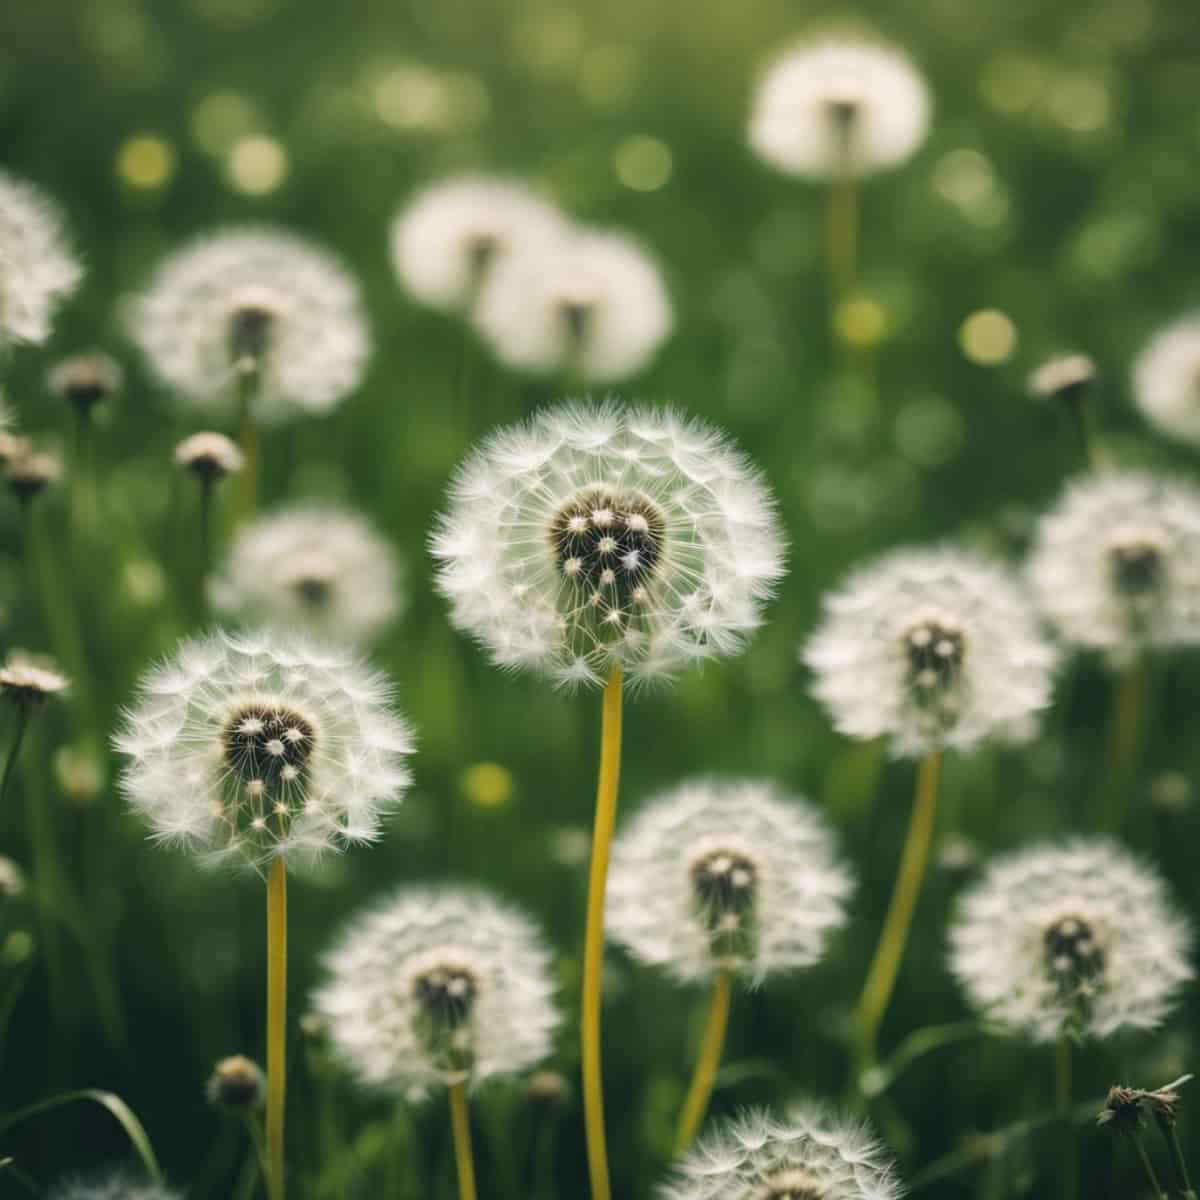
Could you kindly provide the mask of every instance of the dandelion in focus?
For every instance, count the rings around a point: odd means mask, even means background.
[[[1153,427],[1168,436],[1193,445],[1200,445],[1200,316],[1192,315],[1175,322],[1155,335],[1137,358],[1133,370],[1133,387],[1136,404]]]
[[[1093,414],[1091,410],[1091,398],[1098,379],[1098,373],[1094,362],[1086,355],[1075,353],[1049,358],[1030,375],[1028,383],[1029,390],[1034,396],[1048,400],[1068,410],[1077,429],[1084,455],[1093,467],[1102,465],[1102,459],[1093,428]]]
[[[758,985],[770,974],[810,966],[821,958],[832,934],[846,922],[845,904],[853,889],[852,877],[838,857],[831,832],[814,808],[765,781],[726,780],[692,780],[650,801],[614,842],[607,914],[612,938],[642,962],[662,968],[683,982],[707,982],[712,990],[709,1018],[691,1087],[680,1118],[676,1149],[689,1145],[704,1114],[719,1064],[728,1017],[732,979],[740,976]]]

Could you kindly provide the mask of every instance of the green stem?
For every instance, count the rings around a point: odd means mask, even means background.
[[[17,708],[17,725],[3,772],[3,776],[0,780],[0,808],[5,808],[10,780],[29,722],[29,708],[28,704],[18,703]]]
[[[1062,1194],[1065,1200],[1074,1200],[1078,1190],[1078,1156],[1073,1127],[1070,1122],[1071,1072],[1071,1040],[1064,1034],[1057,1039],[1055,1059],[1055,1081],[1056,1111],[1063,1119],[1062,1131],[1063,1179]]]
[[[1160,1129],[1168,1145],[1180,1187],[1180,1194],[1183,1200],[1196,1200],[1196,1194],[1192,1187],[1185,1157],[1178,1136],[1174,1120],[1158,1114],[1156,1118]]]
[[[1135,1130],[1129,1135],[1148,1181],[1151,1187],[1156,1200],[1169,1200],[1162,1187],[1141,1139],[1140,1133]]]

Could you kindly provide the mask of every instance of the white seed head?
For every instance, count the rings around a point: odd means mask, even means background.
[[[260,869],[276,857],[304,859],[378,838],[383,817],[397,805],[410,780],[405,761],[415,742],[409,726],[390,708],[390,686],[345,650],[291,634],[220,632],[182,642],[172,658],[144,676],[136,704],[126,712],[114,745],[129,757],[121,787],[132,808],[148,821],[156,838],[194,848],[205,862],[243,862]]]
[[[50,391],[85,413],[120,390],[123,383],[124,373],[120,363],[106,353],[94,351],[69,357],[58,362],[47,372],[47,385]]]
[[[1200,315],[1193,314],[1172,324],[1154,336],[1136,360],[1133,369],[1133,386],[1136,403],[1146,418],[1162,433],[1193,445],[1200,444]]]
[[[293,628],[335,641],[359,642],[368,641],[398,616],[404,600],[401,573],[395,550],[360,513],[332,506],[297,505],[260,517],[237,532],[220,575],[211,584],[210,595],[217,610],[240,621]]]
[[[35,705],[66,691],[70,685],[69,678],[59,670],[56,664],[47,659],[34,658],[20,652],[13,652],[0,669],[0,695],[20,705]]]
[[[523,424],[498,430],[464,464],[453,483],[448,510],[440,519],[432,540],[439,589],[449,599],[454,624],[479,638],[499,665],[543,670],[561,685],[598,684],[619,664],[634,683],[671,677],[693,662],[735,653],[761,621],[761,608],[783,571],[784,546],[773,499],[756,470],[716,430],[671,411],[605,406],[570,405],[541,412]],[[598,545],[608,535],[617,539],[617,550],[607,555]],[[635,568],[622,561],[635,548],[639,553]]]
[[[420,191],[395,218],[390,234],[393,266],[403,286],[418,300],[434,308],[449,310],[470,307],[490,272],[509,259],[537,254],[545,245],[564,236],[566,218],[524,184],[509,179],[470,175],[445,180]]]
[[[200,432],[188,436],[178,443],[173,454],[176,465],[182,469],[190,471],[203,480],[214,481],[240,471],[244,465],[244,456],[238,445],[225,435],[215,432]]]
[[[672,330],[673,318],[671,303],[655,260],[637,243],[621,233],[577,230],[544,244],[539,251],[512,256],[496,264],[480,294],[474,314],[475,324],[498,358],[515,369],[536,373],[569,372],[589,382],[616,382],[644,368]]]
[[[839,732],[861,739],[890,736],[895,754],[918,756],[941,747],[969,748],[988,736],[1013,739],[1049,702],[1057,653],[1041,634],[1031,603],[1008,569],[953,547],[896,551],[855,572],[840,589],[825,598],[825,618],[801,655],[815,674],[813,692],[829,708]]]
[[[1121,1030],[1150,1030],[1160,1025],[1174,1006],[1181,986],[1194,976],[1189,960],[1192,937],[1188,921],[1172,907],[1165,884],[1155,870],[1106,838],[1080,838],[1060,844],[1042,845],[998,858],[962,896],[950,930],[950,965],[974,1009],[1011,1032],[1044,1044],[1064,1035],[1104,1038]]]
[[[820,814],[803,800],[765,781],[696,779],[653,798],[622,831],[614,843],[608,889],[607,926],[613,939],[644,963],[663,968],[685,983],[710,978],[718,967],[737,971],[758,984],[769,974],[813,965],[822,957],[832,934],[846,922],[845,905],[854,888],[852,877],[837,855],[833,835]]]
[[[313,996],[313,1012],[328,1033],[334,1051],[364,1086],[420,1096],[433,1087],[461,1081],[476,1082],[529,1069],[547,1056],[560,1018],[555,1002],[551,955],[537,926],[520,911],[478,889],[407,888],[355,918],[325,958],[328,979]]]
[[[260,423],[275,424],[303,415],[320,415],[333,409],[361,380],[369,353],[369,334],[357,282],[333,255],[295,235],[269,229],[235,229],[193,241],[164,261],[131,311],[131,334],[164,384],[186,405],[209,412],[232,412],[241,372],[254,373],[253,414]]]
[[[658,1200],[898,1200],[903,1191],[889,1153],[864,1124],[843,1118],[820,1104],[808,1102],[796,1105],[782,1118],[763,1110],[748,1110],[732,1120],[722,1121],[676,1163],[671,1180],[657,1190]]]
[[[36,451],[30,442],[22,440],[5,466],[5,478],[11,492],[21,501],[29,501],[62,478],[64,470],[62,459],[55,453],[48,451]]]
[[[119,1172],[93,1176],[74,1177],[59,1182],[48,1194],[47,1200],[183,1200],[181,1193],[162,1185],[125,1172]]]
[[[822,40],[793,48],[776,59],[763,74],[754,99],[749,132],[750,145],[766,162],[790,174],[823,177],[847,171],[862,175],[897,166],[916,152],[929,130],[931,101],[925,81],[908,58],[894,48],[862,42]]]
[[[67,238],[64,220],[56,204],[35,186],[0,170],[0,351],[15,343],[44,343],[49,336],[53,317],[61,303],[76,291],[84,271]]]
[[[1200,640],[1200,492],[1189,483],[1128,471],[1086,476],[1070,484],[1055,506],[1040,519],[1028,563],[1028,576],[1037,605],[1063,639],[1078,646],[1106,651],[1117,663],[1128,661],[1144,647],[1193,644]]]
[[[1097,375],[1097,369],[1092,359],[1082,354],[1068,354],[1051,358],[1042,363],[1029,377],[1028,385],[1031,393],[1039,397],[1053,397],[1065,395],[1092,383]]]

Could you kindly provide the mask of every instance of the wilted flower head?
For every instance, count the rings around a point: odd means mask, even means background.
[[[344,650],[291,635],[262,632],[237,635],[221,632],[184,641],[169,661],[149,672],[114,744],[129,758],[121,783],[128,801],[150,824],[157,838],[198,848],[207,860],[240,860],[258,867],[279,856],[312,855],[377,838],[382,817],[397,804],[410,779],[403,760],[414,749],[411,729],[389,706],[390,686]]]
[[[1169,436],[1194,444],[1200,444],[1200,315],[1193,314],[1174,323],[1158,333],[1149,343],[1135,361],[1133,373],[1134,394],[1138,406],[1153,425]]]
[[[1072,483],[1054,507],[1039,520],[1027,571],[1038,606],[1064,639],[1078,645],[1107,652],[1118,662],[1127,661],[1143,647],[1194,643],[1200,639],[1200,493],[1190,485],[1134,471],[1087,476]]]
[[[769,973],[812,965],[821,958],[831,934],[845,922],[845,903],[854,887],[850,874],[838,859],[832,835],[821,816],[805,802],[764,781],[699,779],[687,782],[652,800],[628,825],[614,843],[608,889],[607,924],[612,937],[643,962],[663,967],[684,982],[709,978],[719,967],[743,973],[758,983]]]
[[[1056,654],[1040,633],[1032,607],[1010,572],[971,553],[947,548],[896,551],[859,570],[825,601],[825,619],[803,651],[804,662],[815,672],[814,693],[828,706],[839,732],[862,739],[890,735],[897,754],[918,756],[942,747],[966,748],[991,735],[1013,738],[1049,701]]]
[[[1191,938],[1189,925],[1171,906],[1165,884],[1155,871],[1106,838],[1080,838],[1058,845],[1045,845],[1000,857],[964,894],[950,931],[950,965],[972,1005],[991,1021],[1040,1043],[1053,1041],[1065,1033],[1080,1037],[1104,1037],[1123,1029],[1152,1030],[1166,1018],[1182,984],[1194,975],[1188,960]]]
[[[59,362],[48,373],[47,382],[51,391],[65,400],[85,416],[98,404],[120,390],[123,380],[123,372],[119,363],[109,355],[101,352],[91,352],[70,357]]]
[[[5,478],[12,493],[23,503],[29,502],[62,477],[64,464],[57,454],[47,451],[35,451],[30,443],[24,441],[17,447],[17,451],[9,460],[5,468]]]
[[[903,1190],[896,1176],[890,1156],[864,1124],[843,1119],[820,1105],[806,1103],[795,1106],[781,1119],[761,1110],[749,1110],[732,1120],[721,1122],[676,1164],[673,1178],[658,1190],[659,1200],[897,1200]]]
[[[353,920],[325,960],[330,977],[314,996],[314,1007],[335,1049],[362,1084],[417,1096],[436,1086],[514,1073],[535,1065],[547,1055],[560,1018],[554,1002],[551,957],[537,928],[526,916],[478,889],[408,888]]]
[[[762,77],[754,99],[749,135],[752,148],[771,165],[790,174],[827,177],[847,170],[859,175],[897,166],[913,154],[926,136],[930,119],[930,98],[925,82],[910,60],[896,49],[864,42],[824,40],[793,48],[775,60]]]
[[[95,1176],[88,1176],[68,1179],[60,1183],[49,1192],[47,1200],[183,1200],[181,1194],[165,1186],[122,1171]]]
[[[58,207],[35,186],[0,170],[0,351],[16,342],[43,343],[49,336],[52,318],[59,305],[75,291],[83,275],[82,267],[69,243]]]
[[[433,540],[438,586],[451,603],[452,620],[485,643],[498,665],[542,669],[560,684],[599,683],[618,665],[636,682],[671,676],[692,662],[736,652],[761,619],[760,607],[783,572],[783,542],[771,495],[748,461],[712,428],[671,411],[606,406],[571,405],[541,412],[525,423],[496,431],[459,471]]]
[[[480,294],[473,316],[478,330],[501,360],[516,369],[538,373],[565,372],[592,382],[614,382],[642,370],[671,331],[673,317],[670,300],[655,262],[639,244],[620,233],[580,230],[547,243],[538,253],[516,254],[496,264]]]
[[[238,445],[225,435],[215,432],[201,432],[187,436],[177,444],[173,456],[177,466],[194,474],[204,483],[210,484],[226,476],[240,471],[244,465],[244,456]]]
[[[222,573],[212,584],[212,600],[219,610],[244,622],[262,622],[300,629],[338,642],[368,640],[396,617],[401,606],[400,573],[395,551],[362,515],[333,506],[297,505],[259,518],[237,531]]]
[[[393,265],[404,287],[419,301],[441,310],[470,307],[488,275],[502,262],[538,252],[545,244],[561,237],[567,225],[563,215],[523,184],[512,180],[469,174],[437,183],[418,193],[397,216],[390,231]]]
[[[38,705],[53,696],[61,694],[69,687],[69,681],[49,659],[33,658],[20,652],[11,654],[0,669],[0,695],[14,703],[24,706]]]
[[[260,1065],[241,1054],[221,1059],[215,1066],[213,1072],[206,1085],[206,1096],[210,1103],[233,1112],[250,1113],[262,1107],[266,1097],[266,1079]]]
[[[297,236],[272,230],[253,228],[229,231],[192,242],[163,262],[132,312],[131,332],[162,381],[188,405],[207,410],[231,410],[242,382],[252,382],[253,414],[260,423],[277,423],[296,416],[330,412],[361,381],[369,350],[369,336],[357,282],[333,256]]]

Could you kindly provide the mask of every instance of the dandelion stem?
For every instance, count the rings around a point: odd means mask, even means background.
[[[834,315],[839,304],[849,297],[855,282],[858,216],[858,193],[856,176],[848,165],[838,170],[830,185],[827,214],[827,251],[831,293],[831,310]]]
[[[1163,1190],[1151,1161],[1146,1151],[1139,1132],[1135,1130],[1129,1136],[1145,1172],[1147,1179],[1150,1184],[1155,1200],[1168,1200],[1167,1194]]]
[[[448,1086],[453,1140],[460,1200],[476,1200],[476,1187],[468,1108],[465,1083],[459,1081]]]
[[[1160,1111],[1156,1116],[1157,1123],[1168,1145],[1178,1179],[1181,1200],[1196,1200],[1196,1193],[1192,1187],[1185,1157],[1178,1137],[1174,1118],[1165,1116]]]
[[[1055,1087],[1056,1109],[1059,1113],[1067,1111],[1070,1106],[1071,1082],[1071,1045],[1069,1037],[1064,1034],[1058,1040],[1056,1044],[1055,1073],[1056,1089]]]
[[[266,1120],[270,1167],[268,1186],[271,1200],[282,1200],[285,1194],[284,1177],[284,1108],[286,1088],[285,1036],[286,1030],[287,910],[286,866],[282,857],[276,857],[271,868],[267,886],[267,931],[268,953],[267,1006],[267,1064],[268,1086]]]
[[[9,783],[29,722],[29,707],[25,704],[16,704],[17,724],[4,769],[3,776],[0,780],[0,809],[6,804]]]
[[[615,665],[603,692],[600,762],[588,892],[582,990],[581,1039],[584,1116],[592,1200],[610,1200],[610,1188],[604,1122],[602,1077],[600,1057],[605,895],[610,848],[616,817],[620,767],[622,712],[622,670]]]
[[[1114,831],[1120,828],[1125,808],[1126,794],[1131,783],[1141,736],[1143,717],[1149,686],[1148,660],[1142,655],[1121,673],[1116,683],[1109,758],[1110,781],[1107,827]]]
[[[238,490],[235,523],[249,520],[256,510],[259,463],[259,432],[253,413],[253,402],[258,386],[258,370],[243,371],[239,376],[240,446],[245,461],[238,477]]]
[[[675,1145],[676,1152],[682,1152],[690,1145],[706,1111],[713,1088],[723,1049],[731,1001],[731,976],[728,970],[720,969],[714,978],[707,1023],[690,1088],[681,1115]]]
[[[1078,1189],[1078,1163],[1074,1129],[1070,1120],[1072,1077],[1071,1041],[1068,1035],[1061,1034],[1056,1044],[1055,1061],[1055,1110],[1062,1119],[1063,1180],[1062,1187],[1063,1200],[1074,1200]]]
[[[1091,470],[1096,471],[1106,465],[1106,458],[1097,438],[1090,393],[1092,388],[1091,380],[1074,386],[1068,389],[1066,397],[1085,459]]]
[[[211,532],[214,482],[212,478],[205,477],[200,480],[200,526],[201,562],[201,589],[203,589],[203,582],[211,564]]]
[[[893,893],[882,931],[856,1011],[856,1018],[864,1060],[873,1061],[878,1030],[889,1001],[904,952],[908,935],[928,860],[934,822],[942,752],[934,751],[925,756],[919,764],[913,810]]]

